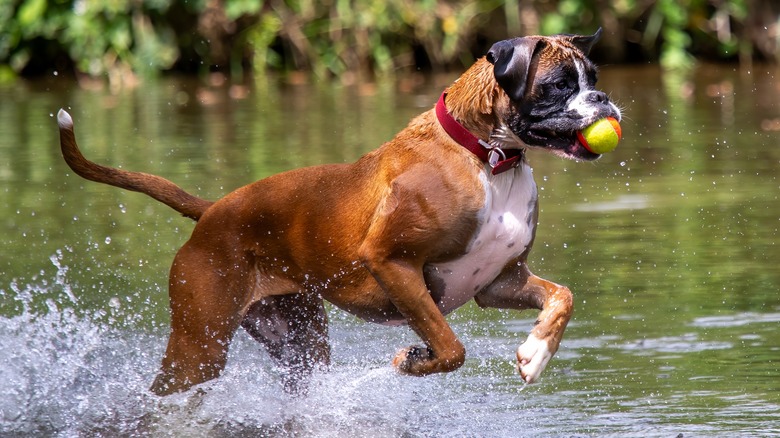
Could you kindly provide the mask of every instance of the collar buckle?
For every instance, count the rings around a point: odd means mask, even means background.
[[[491,168],[496,168],[500,162],[507,160],[507,157],[503,150],[497,147],[493,147],[488,152],[488,163]]]
[[[517,167],[523,162],[524,156],[522,149],[511,149],[505,151],[498,147],[494,147],[487,142],[476,137],[455,119],[449,112],[446,107],[445,100],[447,94],[446,90],[441,96],[435,107],[435,112],[438,120],[445,132],[456,142],[474,154],[483,162],[487,162],[492,169],[491,174],[496,175]]]

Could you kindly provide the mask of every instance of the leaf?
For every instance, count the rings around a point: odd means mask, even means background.
[[[31,26],[40,20],[43,16],[46,10],[47,5],[46,0],[27,0],[19,9],[18,17],[20,26],[23,28]]]
[[[235,20],[243,15],[250,15],[258,13],[261,9],[263,5],[263,2],[252,0],[227,0],[227,1],[224,7],[225,13],[228,19]]]

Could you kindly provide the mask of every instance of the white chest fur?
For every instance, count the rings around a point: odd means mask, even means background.
[[[485,204],[480,214],[478,227],[474,237],[466,253],[460,258],[443,263],[427,265],[425,273],[433,296],[442,311],[447,313],[463,305],[497,277],[506,264],[523,253],[531,242],[536,224],[535,219],[535,212],[537,201],[537,190],[530,166],[524,164],[514,169],[497,175],[483,174],[482,179],[486,195]]]

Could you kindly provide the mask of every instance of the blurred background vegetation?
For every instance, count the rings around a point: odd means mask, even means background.
[[[100,0],[3,0],[0,4],[0,82],[23,76],[74,74],[84,78],[104,78],[115,85],[168,71],[204,75],[215,71],[224,72],[237,81],[270,70],[290,75],[301,71],[351,82],[411,70],[442,70],[467,66],[496,40],[527,34],[590,33],[600,26],[606,31],[593,56],[597,62],[618,63],[658,62],[666,69],[688,68],[701,59],[744,63],[778,59],[780,4],[777,0],[476,0]]]

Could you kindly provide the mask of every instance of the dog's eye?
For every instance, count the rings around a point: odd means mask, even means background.
[[[557,90],[564,90],[568,88],[568,82],[565,80],[560,80],[554,84]]]

